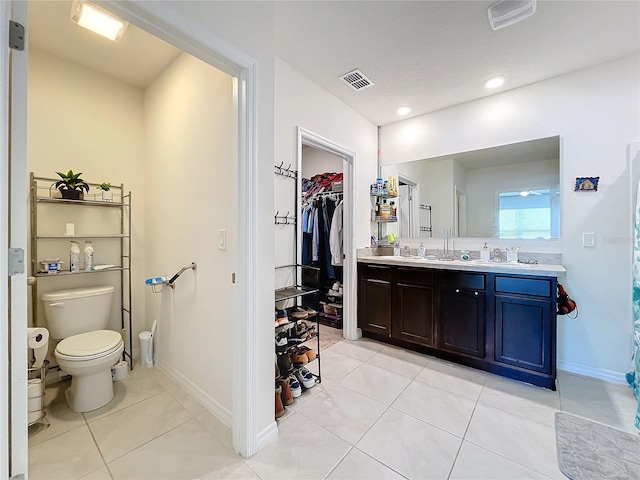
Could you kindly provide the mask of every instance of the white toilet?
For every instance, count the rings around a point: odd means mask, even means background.
[[[113,302],[114,286],[92,287],[50,292],[42,295],[45,313],[51,338],[61,339],[55,350],[55,356],[58,364],[62,370],[72,376],[71,386],[65,393],[68,405],[74,412],[85,412],[97,409],[110,402],[114,395],[111,368],[119,359],[124,349],[124,344],[119,332],[105,329],[108,323]]]

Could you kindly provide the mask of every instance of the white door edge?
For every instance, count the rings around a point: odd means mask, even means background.
[[[356,256],[355,243],[354,221],[356,217],[355,201],[356,153],[334,142],[304,128],[297,127],[297,171],[302,173],[302,146],[307,145],[328,152],[343,158],[344,187],[343,236],[343,241],[345,257],[343,265],[343,281],[344,285],[343,306],[343,337],[349,340],[355,340],[360,337],[361,333],[357,327],[356,297],[357,293],[356,278],[356,266],[357,260]],[[297,263],[302,264],[302,236],[297,234]],[[298,213],[302,208],[300,194],[296,200],[296,206]],[[298,175],[298,185],[297,192],[301,192],[301,175]]]
[[[0,327],[0,339],[8,339],[9,335],[9,311],[7,307],[9,302],[8,284],[6,280],[8,273],[7,265],[8,239],[9,232],[8,225],[9,220],[8,197],[9,177],[8,173],[9,157],[8,145],[9,119],[9,79],[8,75],[9,67],[8,24],[10,17],[11,1],[3,2],[0,7],[0,47],[3,53],[1,61],[0,92],[2,96],[2,108],[0,112],[0,168]],[[9,424],[10,420],[9,407],[10,378],[8,368],[3,367],[0,372],[0,478],[9,478],[10,451]],[[0,344],[0,365],[9,365],[9,342],[2,340]]]

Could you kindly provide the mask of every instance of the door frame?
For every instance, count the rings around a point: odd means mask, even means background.
[[[258,220],[257,177],[258,158],[257,137],[257,92],[256,61],[209,30],[187,18],[169,6],[160,2],[148,2],[141,0],[131,0],[123,2],[96,1],[100,6],[195,57],[234,77],[234,91],[236,95],[238,129],[237,161],[237,229],[234,264],[235,268],[233,351],[233,399],[232,416],[233,440],[235,451],[247,458],[256,453],[258,448],[257,415],[258,393],[257,369],[258,363],[256,352],[258,317],[255,302],[258,288],[256,267],[257,257]],[[0,272],[6,271],[5,227],[7,223],[1,210],[2,222],[2,264]],[[8,107],[7,87],[3,84],[3,116]],[[1,334],[9,327],[3,310],[0,321]],[[2,376],[2,387],[13,381],[3,369]],[[26,198],[26,179],[23,192],[15,192],[18,198]],[[8,15],[7,6],[10,2],[3,2],[3,14]],[[6,293],[4,284],[0,290],[0,300]],[[5,168],[5,157],[3,151],[1,168]],[[23,403],[26,410],[26,389]],[[2,429],[3,439],[9,438]],[[8,124],[3,117],[3,127]],[[5,194],[1,184],[0,193]]]
[[[356,275],[356,257],[354,224],[355,216],[355,203],[354,199],[355,185],[356,153],[324,137],[302,127],[297,127],[297,171],[302,173],[302,156],[303,144],[335,155],[343,159],[344,187],[343,201],[345,207],[343,211],[343,244],[345,257],[343,264],[343,281],[344,285],[343,306],[343,338],[350,340],[355,340],[361,336],[361,330],[357,328],[357,319],[356,300],[357,296]],[[302,264],[302,235],[297,235],[297,263]],[[297,213],[301,211],[302,205],[301,195],[297,195],[296,202]],[[301,193],[301,173],[297,179],[297,192]],[[296,228],[300,229],[302,225],[298,222]]]

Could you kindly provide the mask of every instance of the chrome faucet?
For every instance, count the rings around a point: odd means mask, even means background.
[[[499,248],[495,248],[493,254],[493,262],[502,262],[503,260],[500,249]]]
[[[410,247],[407,245],[406,244],[403,248],[402,252],[402,256],[406,257],[410,257]]]

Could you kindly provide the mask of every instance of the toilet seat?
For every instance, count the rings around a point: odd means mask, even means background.
[[[120,333],[110,330],[97,330],[76,335],[66,338],[59,342],[55,350],[55,354],[57,358],[70,361],[84,361],[98,359],[109,355],[121,348],[122,340]]]

